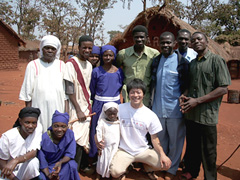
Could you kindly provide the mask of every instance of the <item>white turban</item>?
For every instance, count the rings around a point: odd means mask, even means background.
[[[59,40],[56,36],[51,35],[47,35],[43,37],[40,43],[40,54],[42,58],[43,54],[42,48],[46,46],[51,46],[57,49],[57,50],[56,54],[55,59],[59,59],[60,57],[61,44]]]
[[[102,108],[102,111],[99,117],[99,119],[106,119],[107,117],[105,113],[105,111],[106,111],[111,108],[112,108],[112,107],[117,109],[118,111],[118,104],[114,102],[108,102],[104,104]]]

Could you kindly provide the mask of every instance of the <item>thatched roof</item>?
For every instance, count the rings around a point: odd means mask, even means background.
[[[26,44],[22,38],[13,30],[10,26],[1,19],[0,20],[0,24],[5,30],[6,28],[6,32],[7,30],[18,42],[19,46],[25,46]]]
[[[240,60],[240,46],[231,46],[231,51],[232,59],[229,60]]]
[[[19,47],[19,51],[39,51],[40,43],[40,41],[38,40],[31,41],[29,40],[24,41],[26,42],[26,46],[24,47]]]
[[[147,44],[148,45],[159,50],[159,35],[165,31],[169,31],[171,32],[176,36],[177,36],[177,32],[181,29],[187,29],[192,33],[196,31],[192,26],[185,22],[179,19],[172,11],[165,7],[161,8],[157,7],[151,7],[153,8],[149,8],[144,12],[139,13],[137,17],[135,19],[127,28],[123,33],[121,36],[116,36],[118,37],[113,38],[109,44],[113,45],[119,50],[126,48],[133,45],[132,30],[136,25],[143,25],[147,27],[149,32],[149,40]],[[218,54],[224,58],[226,60],[232,59],[231,58],[231,56],[224,50],[225,49],[213,40],[209,38],[209,45],[208,43],[209,48],[213,53]]]

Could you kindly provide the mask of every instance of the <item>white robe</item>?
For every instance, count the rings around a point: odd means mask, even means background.
[[[9,161],[19,156],[24,155],[32,150],[40,149],[40,144],[42,136],[42,127],[39,123],[33,134],[31,134],[25,139],[23,139],[19,132],[17,128],[13,128],[2,134],[2,136],[0,139],[0,159]],[[15,176],[22,180],[27,180],[31,179],[40,175],[39,170],[39,161],[36,157],[23,163],[19,163],[16,167],[13,172]]]
[[[88,105],[87,100],[86,100],[81,86],[77,78],[77,74],[73,65],[70,61],[66,65],[67,72],[65,74],[64,79],[68,80],[74,84],[74,89],[76,93],[76,99],[82,111],[86,116],[89,115]],[[73,130],[76,142],[78,145],[83,146],[89,147],[89,138],[90,122],[91,118],[89,116],[84,122],[76,121],[70,128]],[[80,69],[84,79],[85,85],[89,94],[89,97],[91,96],[90,91],[90,87],[89,89],[90,83],[92,70],[92,66],[90,62],[86,61],[79,60],[76,56],[72,58],[77,62],[77,63]],[[70,121],[73,120],[78,119],[77,116],[75,108],[71,102],[69,100],[69,111]]]
[[[43,127],[43,132],[46,132],[48,127],[50,127],[52,123],[52,116],[57,109],[60,113],[64,113],[65,103],[66,98],[65,91],[64,81],[63,79],[65,71],[65,64],[63,61],[56,59],[50,63],[45,62],[39,59],[29,62],[26,69],[24,80],[22,87],[20,92],[19,99],[25,101],[32,101],[32,107],[38,108],[42,111],[39,117],[39,120]]]
[[[115,154],[117,152],[120,140],[120,126],[119,121],[108,121],[104,119],[99,119],[98,124],[96,130],[96,134],[98,142],[99,142],[102,140],[104,140],[104,148],[102,151],[102,152],[101,156],[98,156],[97,166],[96,169],[97,173],[101,175],[102,177],[106,177],[109,178],[110,176],[109,167],[113,157]]]

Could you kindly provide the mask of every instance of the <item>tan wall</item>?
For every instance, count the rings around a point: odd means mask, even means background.
[[[29,62],[30,61],[38,58],[38,51],[19,51],[19,61],[22,62]]]
[[[18,67],[19,58],[18,49],[18,42],[15,38],[15,37],[10,34],[6,29],[1,26],[0,27],[0,70],[7,69],[17,69]]]

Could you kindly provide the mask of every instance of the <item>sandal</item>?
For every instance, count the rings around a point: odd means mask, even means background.
[[[181,176],[179,176],[179,180],[191,180],[192,179],[192,175],[188,172],[181,174]]]
[[[158,178],[158,177],[154,172],[154,171],[150,172],[147,172],[147,174],[150,180],[157,180]]]

